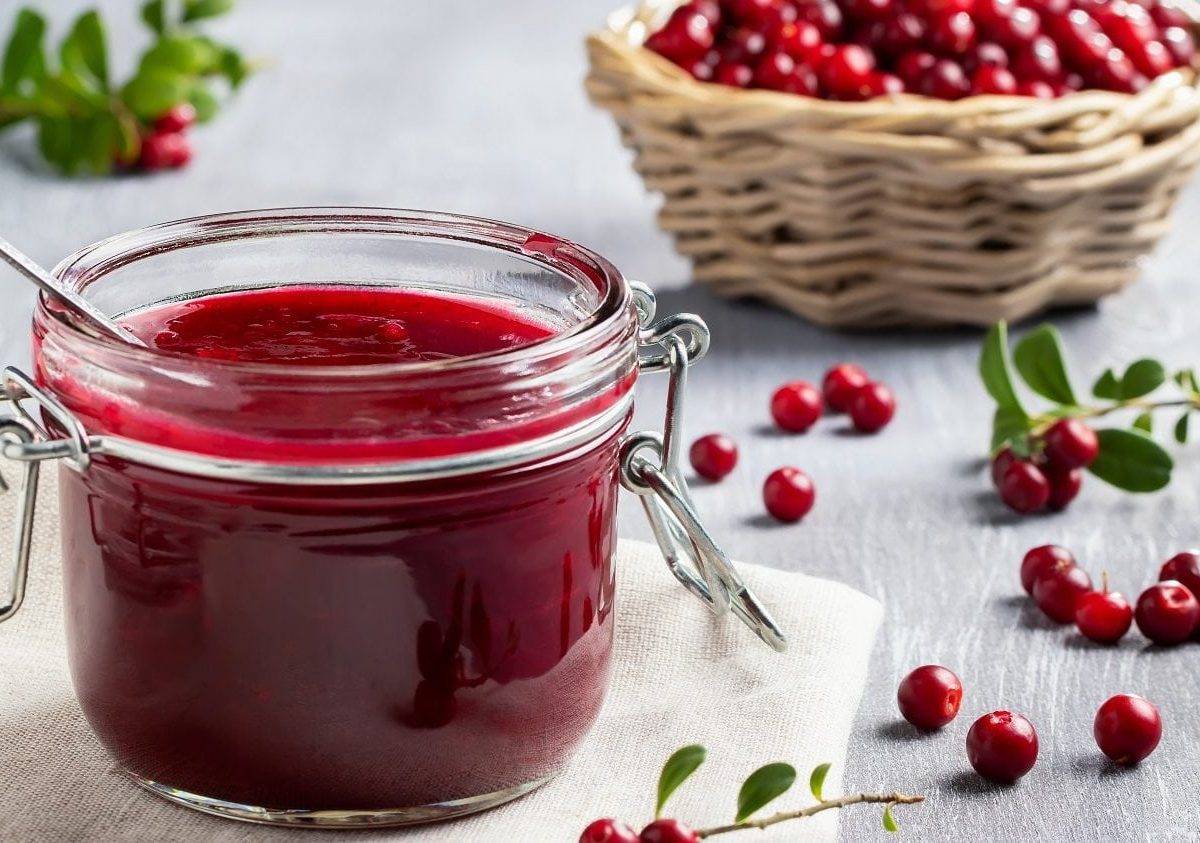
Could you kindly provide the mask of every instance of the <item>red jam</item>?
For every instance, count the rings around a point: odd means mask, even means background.
[[[98,456],[86,472],[61,471],[67,621],[73,674],[81,704],[98,735],[122,765],[142,777],[206,797],[263,807],[348,810],[405,807],[472,797],[533,782],[558,770],[597,716],[607,683],[612,636],[614,521],[617,487],[615,442],[625,426],[621,420],[573,452],[512,467],[402,483],[306,486],[209,479]],[[265,362],[312,368],[334,364],[384,368],[393,362],[445,360],[520,347],[552,335],[553,328],[495,302],[389,289],[304,286],[216,295],[140,311],[126,321],[160,351],[196,358],[206,372]],[[343,453],[363,455],[452,452],[456,437],[475,446],[540,431],[553,406],[524,422],[518,407],[508,412],[519,432],[477,424],[427,433],[441,415],[410,424],[404,416],[419,404],[457,411],[453,395],[409,389],[393,401],[367,401],[348,388],[327,398],[349,406],[329,431],[330,406],[316,413],[311,393],[259,391],[236,415],[270,417],[272,424],[228,434],[214,416],[169,417],[173,394],[156,403],[88,399],[92,389],[39,358],[39,375],[89,428],[196,451],[306,461],[305,438],[334,442],[344,433]],[[195,389],[230,415],[223,388],[180,386],[179,402],[199,402]],[[621,382],[606,398],[609,405],[632,384]]]

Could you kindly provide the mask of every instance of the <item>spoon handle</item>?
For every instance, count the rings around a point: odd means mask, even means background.
[[[103,313],[79,295],[65,287],[62,283],[7,241],[0,237],[0,256],[3,260],[49,295],[94,326],[106,333],[129,344],[145,347],[145,343]]]

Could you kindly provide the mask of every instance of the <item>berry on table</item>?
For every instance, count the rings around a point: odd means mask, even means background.
[[[1049,502],[1051,491],[1050,483],[1042,470],[1031,462],[1024,460],[1016,460],[1006,468],[1000,480],[999,491],[1002,501],[1012,509],[1020,513],[1031,513],[1043,510]]]
[[[718,433],[713,433],[701,437],[693,442],[689,450],[689,457],[691,465],[700,476],[713,481],[722,479],[735,469],[738,458],[737,444],[728,436]]]
[[[148,171],[153,171],[170,168],[181,168],[191,160],[192,151],[187,138],[181,133],[156,131],[145,137],[143,141],[139,159],[139,166]]]
[[[970,728],[966,741],[968,760],[979,775],[991,781],[999,783],[1011,783],[1028,773],[1035,764],[1038,753],[1038,739],[1036,731],[1030,722],[1021,715],[1001,710],[980,717]]]
[[[1034,582],[1032,594],[1037,607],[1049,618],[1059,623],[1069,623],[1074,621],[1077,605],[1081,598],[1092,591],[1092,584],[1089,575],[1081,568],[1075,565],[1064,565],[1059,563],[1038,576]]]
[[[910,723],[920,729],[927,730],[938,729],[952,721],[958,713],[963,694],[961,682],[956,674],[944,667],[935,665],[924,665],[913,670],[901,681],[897,693],[897,703],[902,716]]]
[[[1104,576],[1102,590],[1083,594],[1076,603],[1075,622],[1079,632],[1087,638],[1097,643],[1110,644],[1118,642],[1128,631],[1133,621],[1133,609],[1125,598],[1119,593],[1108,591],[1107,575]]]
[[[775,422],[781,429],[791,432],[805,432],[820,418],[823,411],[822,395],[816,388],[807,382],[798,380],[787,383],[777,389],[772,396],[769,409]]]
[[[1164,645],[1179,644],[1191,637],[1200,622],[1200,603],[1190,590],[1178,581],[1168,580],[1154,584],[1141,593],[1137,601],[1135,609],[1135,620],[1142,633],[1153,642]]]
[[[1081,469],[1063,469],[1057,466],[1052,465],[1045,467],[1044,472],[1050,485],[1050,495],[1047,502],[1047,507],[1053,511],[1063,511],[1077,497],[1082,485],[1083,476]]]
[[[1064,547],[1056,545],[1043,545],[1031,549],[1024,555],[1020,568],[1020,578],[1023,589],[1032,596],[1034,583],[1038,577],[1056,567],[1075,566],[1076,560],[1072,553]]]
[[[182,132],[194,124],[197,118],[196,109],[189,103],[181,103],[174,106],[158,118],[155,124],[156,131],[166,133],[177,133]]]
[[[1084,423],[1076,419],[1061,419],[1053,424],[1046,432],[1044,436],[1045,456],[1050,464],[1067,470],[1087,467],[1095,460],[1099,452],[1099,441],[1094,431]]]
[[[822,390],[825,403],[831,412],[838,413],[848,412],[855,393],[870,381],[864,369],[856,365],[848,363],[840,363],[827,371],[822,382]]]
[[[579,843],[639,843],[639,835],[625,823],[611,818],[604,818],[596,820],[587,826],[580,836]]]
[[[992,459],[990,469],[991,478],[994,486],[999,487],[1002,481],[1004,474],[1010,466],[1020,459],[1010,447],[1003,447]]]
[[[699,836],[694,830],[675,819],[659,819],[646,826],[640,833],[639,840],[643,843],[696,843],[700,840]]]
[[[783,467],[772,472],[765,481],[763,489],[763,499],[768,512],[776,519],[785,522],[796,522],[803,518],[813,507],[815,500],[815,489],[811,480],[803,471],[793,467]]]
[[[869,383],[856,391],[850,405],[849,412],[853,426],[861,432],[872,433],[882,429],[891,421],[895,413],[896,403],[893,393],[886,385],[879,383]]]
[[[1200,599],[1200,552],[1194,551],[1183,551],[1172,557],[1160,568],[1159,580],[1175,580],[1181,583],[1191,591],[1193,595]]]
[[[1160,742],[1162,734],[1162,722],[1159,712],[1153,704],[1138,695],[1120,694],[1107,699],[1098,710],[1094,722],[1093,733],[1097,744],[1103,753],[1117,765],[1133,765],[1143,760],[1151,754]]]

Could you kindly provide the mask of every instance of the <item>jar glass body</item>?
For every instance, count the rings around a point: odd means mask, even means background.
[[[432,363],[307,368],[208,360],[136,349],[88,335],[46,301],[36,311],[34,331],[37,382],[81,421],[88,433],[124,443],[131,453],[95,455],[85,470],[59,469],[69,653],[73,677],[84,712],[109,751],[138,780],[190,805],[251,819],[374,823],[419,821],[478,809],[526,791],[558,770],[595,720],[607,685],[612,644],[617,448],[629,418],[637,364],[637,322],[626,283],[608,263],[574,245],[516,227],[450,216],[362,210],[303,210],[212,217],[148,229],[82,251],[55,272],[114,316],[167,300],[255,286],[324,283],[417,288],[504,303],[555,327],[553,337],[503,352]]]

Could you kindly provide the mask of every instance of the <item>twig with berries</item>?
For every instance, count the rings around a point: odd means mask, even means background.
[[[1028,333],[1010,351],[1005,323],[1000,322],[990,330],[980,354],[979,369],[985,388],[996,403],[991,440],[992,478],[1005,504],[1021,513],[1064,509],[1080,491],[1083,470],[1123,490],[1142,493],[1159,490],[1169,483],[1174,463],[1169,453],[1153,439],[1155,413],[1174,410],[1173,437],[1180,444],[1187,443],[1191,416],[1200,410],[1200,391],[1195,370],[1187,367],[1171,373],[1158,359],[1138,359],[1120,374],[1109,368],[1096,381],[1091,392],[1100,403],[1086,403],[1078,397],[1067,371],[1060,335],[1052,325],[1044,325]],[[1013,379],[1013,369],[1032,392],[1055,403],[1043,412],[1030,413],[1018,396]],[[1089,422],[1123,413],[1133,416],[1130,426],[1093,430]]]
[[[859,793],[827,799],[821,793],[831,764],[821,764],[812,771],[808,782],[816,804],[797,810],[781,812],[759,819],[752,819],[753,815],[791,788],[798,775],[793,765],[780,762],[764,765],[747,777],[739,790],[734,822],[724,825],[695,830],[676,819],[662,818],[663,808],[670,797],[700,766],[706,758],[706,749],[699,745],[689,745],[677,750],[666,762],[659,777],[655,819],[638,834],[624,822],[609,818],[593,821],[581,834],[579,843],[695,843],[702,839],[749,829],[764,829],[783,822],[810,817],[825,811],[861,804],[881,804],[885,806],[882,817],[883,828],[893,832],[899,829],[892,812],[893,805],[921,803],[925,797],[896,792],[880,793]]]
[[[28,121],[37,125],[39,151],[46,161],[69,176],[86,170],[103,175],[117,168],[159,169],[184,166],[192,155],[184,132],[192,123],[210,121],[222,104],[214,82],[222,81],[227,90],[236,89],[255,68],[234,48],[201,34],[195,26],[232,10],[235,0],[150,0],[141,7],[141,18],[154,34],[154,41],[141,57],[135,74],[123,85],[116,84],[110,74],[105,26],[98,12],[91,10],[79,15],[60,44],[57,67],[46,47],[47,19],[31,8],[22,9],[17,15],[0,64],[0,130]]]

